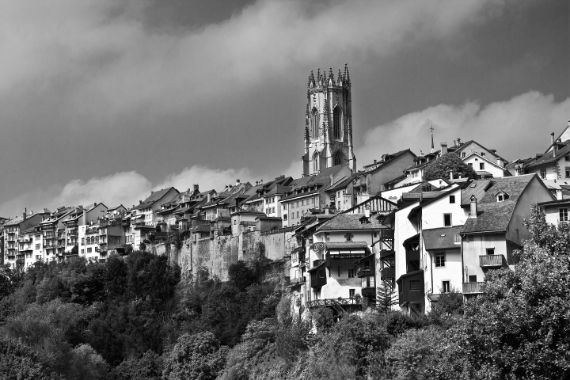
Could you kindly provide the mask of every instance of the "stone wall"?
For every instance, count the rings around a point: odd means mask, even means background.
[[[192,237],[183,241],[178,248],[173,244],[159,243],[148,248],[157,255],[168,255],[170,262],[180,265],[183,278],[188,278],[196,275],[200,268],[206,269],[211,277],[216,277],[223,281],[227,281],[229,268],[234,263],[240,260],[247,262],[260,261],[268,265],[269,269],[280,273],[272,273],[276,275],[289,276],[288,263],[291,250],[296,247],[296,240],[291,230],[281,230],[273,233],[261,233],[257,231],[245,231],[237,236],[227,235],[210,238],[196,239]]]

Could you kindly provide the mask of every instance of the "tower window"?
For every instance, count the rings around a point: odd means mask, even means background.
[[[312,110],[311,117],[311,136],[314,138],[318,137],[319,123],[319,116],[317,108],[313,108]]]
[[[319,170],[319,159],[318,154],[315,154],[313,157],[313,172],[318,172]]]
[[[333,155],[333,166],[339,165],[343,163],[343,156],[342,152],[338,152]]]
[[[339,108],[338,106],[334,108],[333,115],[333,138],[337,140],[341,138],[340,113],[341,115],[340,106]]]

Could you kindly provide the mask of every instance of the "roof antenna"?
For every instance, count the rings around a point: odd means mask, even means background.
[[[431,135],[431,148],[430,153],[432,153],[435,151],[434,142],[434,136],[433,131],[434,133],[434,128],[431,122],[432,121],[428,119],[427,122],[429,126],[429,128]]]

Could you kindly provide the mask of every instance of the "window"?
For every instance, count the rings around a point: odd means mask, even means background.
[[[455,234],[454,241],[455,244],[460,244],[461,242],[461,238],[460,234]]]
[[[443,214],[444,220],[444,226],[451,226],[452,224],[452,218],[451,214]]]
[[[333,138],[338,140],[341,139],[341,113],[340,106],[339,108],[338,106],[334,108],[333,113]]]
[[[508,194],[503,192],[499,192],[496,197],[497,201],[497,202],[501,202],[506,200],[510,197],[509,196]]]
[[[41,249],[40,246],[41,248],[40,244],[36,244],[35,247],[36,250],[40,250]]]
[[[92,248],[90,247],[87,248],[87,253],[91,253],[92,252]]]
[[[455,202],[455,195],[450,195],[449,199],[449,203],[452,204],[456,203]]]
[[[85,238],[81,238],[81,244],[84,245],[85,245]]]
[[[565,170],[565,176],[566,178],[570,178],[570,167],[566,167]]]
[[[349,269],[348,272],[348,278],[354,278],[355,276],[355,270],[353,269]]]
[[[486,250],[486,254],[489,255],[494,255],[495,253],[495,249],[493,248],[487,248]]]
[[[480,156],[481,154],[481,157],[483,157],[485,156],[485,152],[481,152]]]
[[[540,169],[540,177],[543,179],[547,178],[546,177],[546,170],[547,169],[544,168]]]
[[[353,237],[353,234],[351,233],[346,233],[344,236],[347,242],[351,242]]]
[[[470,275],[468,278],[469,283],[472,283],[477,282],[477,276],[475,275]]]
[[[450,291],[450,282],[448,281],[442,281],[442,293],[449,293]]]
[[[85,254],[85,249],[81,249],[81,253],[84,254]]]
[[[318,136],[319,122],[319,116],[317,108],[313,108],[312,110],[311,119],[311,134],[313,138],[317,137]]]
[[[444,267],[445,265],[445,253],[439,253],[441,254],[436,254],[435,259],[435,267]]]
[[[462,152],[461,157],[464,158],[466,157],[466,152]]]
[[[568,208],[560,208],[559,211],[559,216],[560,222],[567,222],[569,221],[568,214]]]
[[[351,299],[355,297],[355,289],[349,289],[349,298],[351,298]]]
[[[343,156],[342,152],[336,152],[333,156],[333,166],[339,165],[343,163]]]
[[[473,167],[473,163],[468,163],[469,168],[470,167]]]
[[[485,168],[485,164],[483,163],[479,163],[479,168],[480,170],[484,170]]]

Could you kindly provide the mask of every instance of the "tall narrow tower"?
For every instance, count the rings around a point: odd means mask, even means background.
[[[308,78],[307,101],[305,123],[305,151],[302,157],[303,163],[303,175],[311,175],[318,174],[322,169],[338,165],[347,165],[353,172],[356,167],[356,161],[353,150],[352,137],[351,86],[348,66],[344,65],[344,72],[339,71],[335,78],[331,67],[329,72],[318,70],[316,76],[312,70]]]

